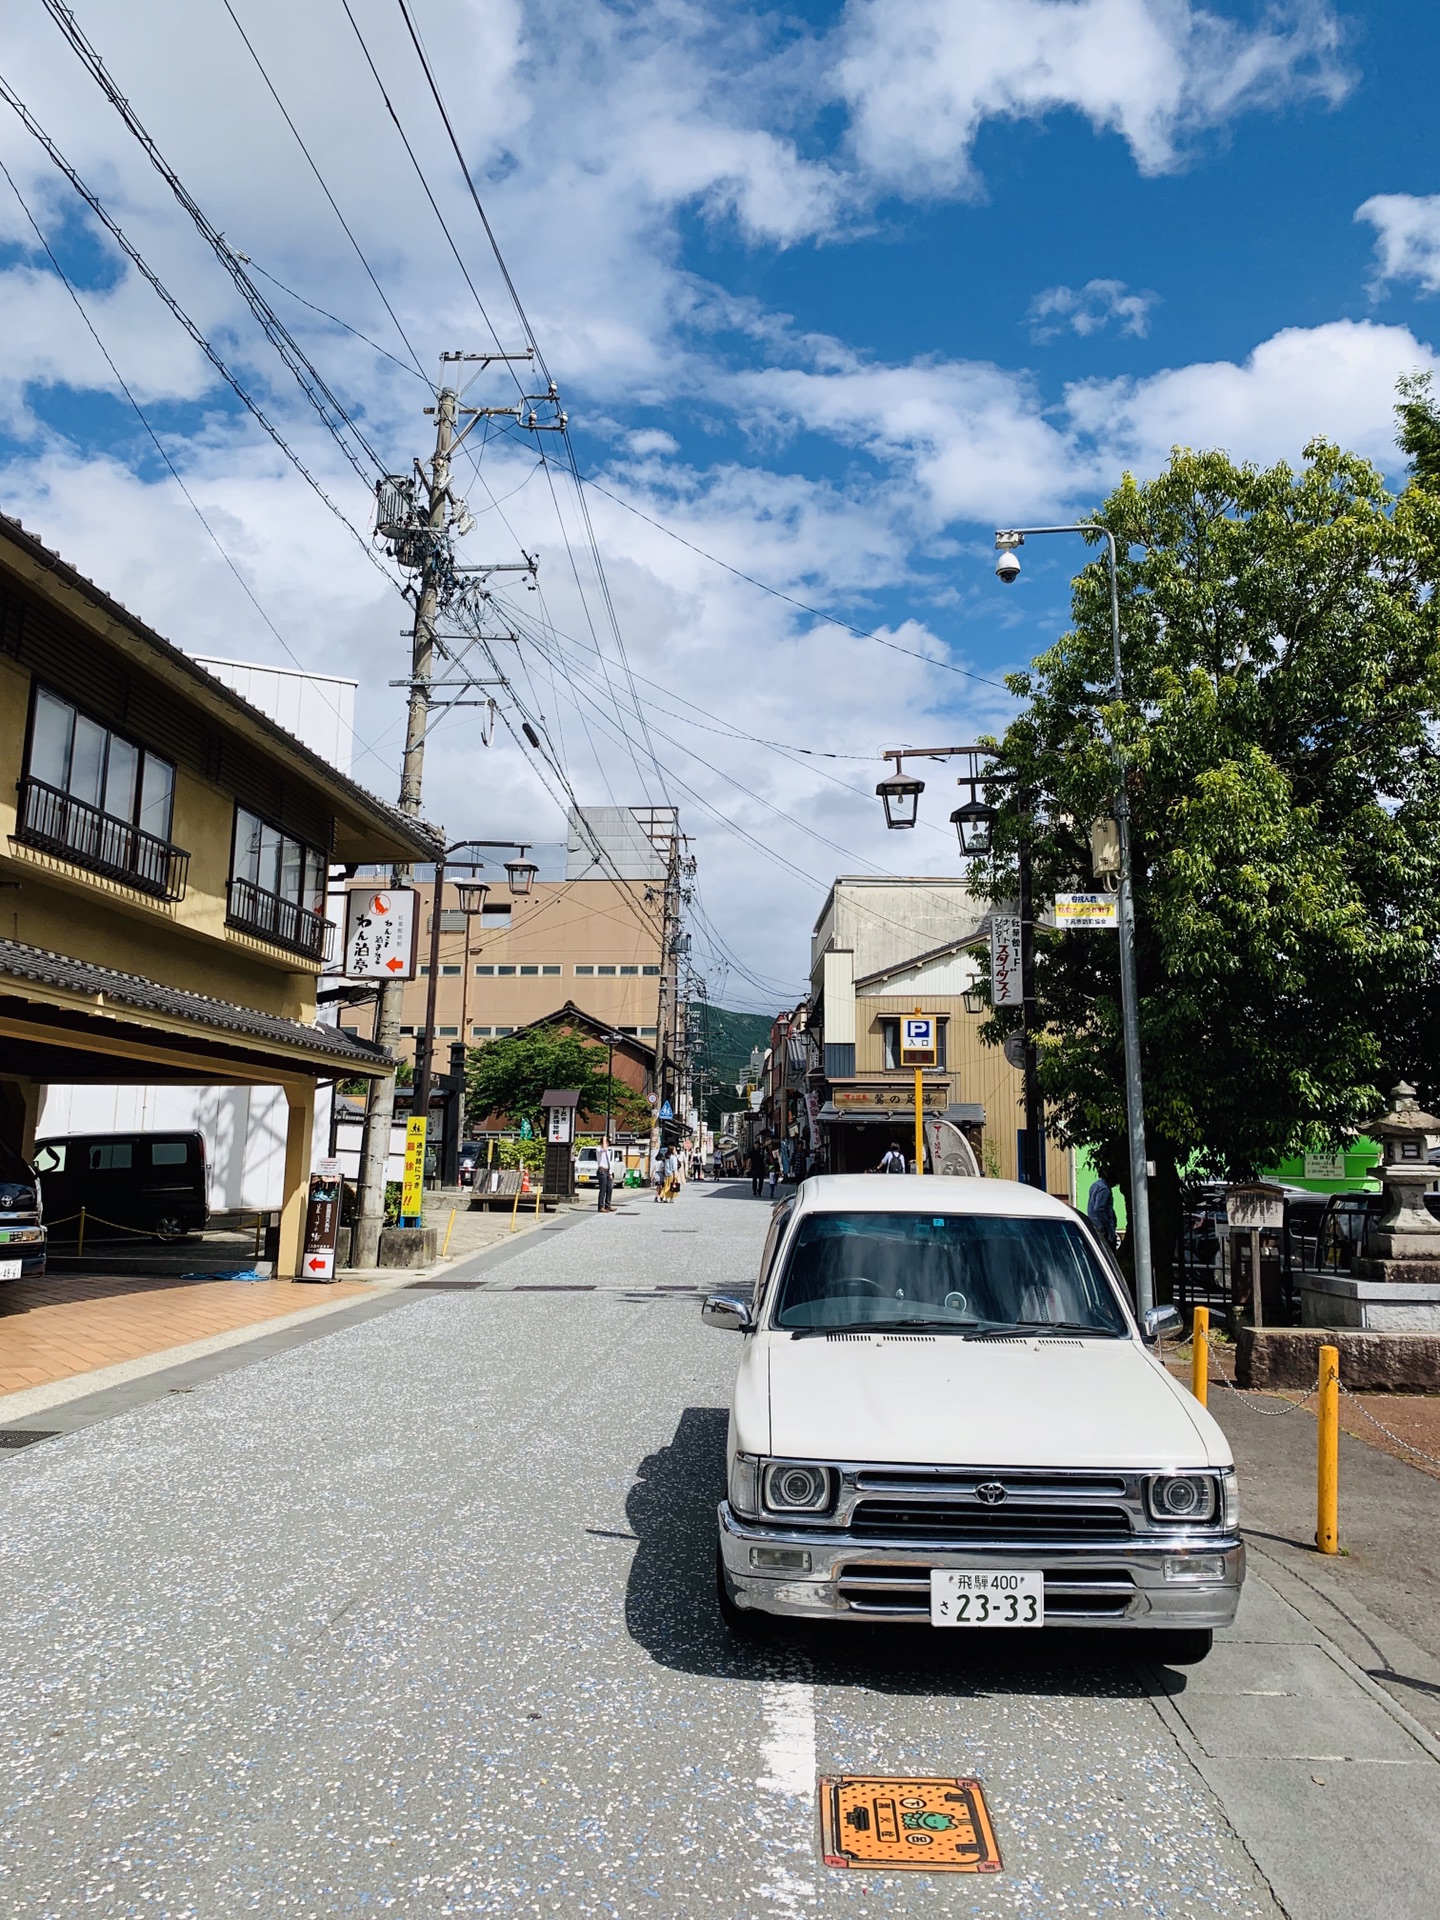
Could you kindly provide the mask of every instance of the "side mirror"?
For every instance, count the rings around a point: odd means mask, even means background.
[[[1152,1342],[1160,1338],[1178,1335],[1182,1330],[1181,1316],[1173,1305],[1166,1304],[1153,1307],[1144,1314],[1144,1338]]]
[[[702,1321],[707,1325],[724,1330],[746,1332],[754,1327],[754,1317],[750,1304],[739,1297],[724,1295],[714,1295],[702,1302]]]

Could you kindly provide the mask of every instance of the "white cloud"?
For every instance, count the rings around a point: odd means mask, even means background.
[[[850,0],[834,73],[836,87],[852,108],[854,149],[862,166],[882,182],[904,192],[943,194],[975,190],[971,155],[978,130],[989,119],[1038,119],[1064,108],[1080,113],[1100,132],[1116,132],[1127,142],[1142,173],[1160,173],[1177,166],[1186,139],[1246,111],[1305,95],[1336,102],[1348,87],[1338,63],[1341,30],[1326,0],[1302,0],[1269,9],[1262,25],[1250,30],[1188,0],[899,0]]]
[[[1372,225],[1376,231],[1376,254],[1375,291],[1394,280],[1414,280],[1428,293],[1440,292],[1440,195],[1420,196],[1400,193],[1371,196],[1356,211],[1354,220]]]
[[[1257,461],[1296,460],[1306,440],[1326,436],[1392,470],[1396,463],[1393,410],[1397,378],[1434,362],[1434,351],[1404,328],[1343,320],[1308,329],[1288,328],[1263,341],[1242,364],[1220,361],[1166,370],[1143,379],[1084,382],[1068,388],[1065,402],[1075,433],[1101,453],[1111,472],[1121,462],[1144,475],[1164,464],[1173,445],[1223,448],[1234,456]]]
[[[1147,332],[1150,311],[1159,299],[1153,292],[1129,290],[1123,281],[1096,277],[1078,289],[1063,285],[1045,289],[1034,297],[1028,310],[1031,338],[1039,344],[1052,340],[1067,328],[1084,339],[1116,321],[1120,334],[1142,338]]]

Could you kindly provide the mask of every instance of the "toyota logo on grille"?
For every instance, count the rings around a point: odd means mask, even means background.
[[[976,1499],[987,1506],[994,1507],[1003,1503],[1007,1497],[1006,1487],[998,1482],[985,1482],[976,1487]]]

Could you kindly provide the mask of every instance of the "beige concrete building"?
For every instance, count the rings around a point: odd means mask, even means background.
[[[590,879],[535,883],[530,894],[513,898],[504,882],[494,885],[481,915],[466,919],[448,875],[442,911],[436,1017],[440,1061],[450,1043],[480,1044],[557,1013],[571,1002],[595,1020],[655,1046],[661,977],[661,900],[657,887],[645,881]],[[421,882],[421,972],[406,988],[400,1043],[413,1060],[416,1037],[425,1026],[433,882]],[[369,1011],[361,1021],[342,1014],[343,1023],[369,1034]]]
[[[983,1110],[983,1119],[967,1116],[963,1127],[982,1170],[998,1178],[1018,1178],[1018,1138],[1024,1124],[1023,1075],[1008,1064],[999,1049],[982,1044],[978,1031],[990,1008],[968,1012],[964,996],[979,974],[978,951],[988,937],[987,907],[973,897],[964,878],[841,876],[835,883],[812,933],[812,1029],[818,1027],[827,1095],[819,1116],[829,1135],[832,1171],[861,1171],[877,1163],[892,1137],[910,1153],[914,1126],[914,1070],[899,1067],[899,1033],[902,1016],[918,1010],[939,1017],[941,1066],[926,1075],[925,1113],[958,1117],[967,1109]],[[1047,1188],[1064,1193],[1070,1189],[1070,1154],[1047,1141]]]

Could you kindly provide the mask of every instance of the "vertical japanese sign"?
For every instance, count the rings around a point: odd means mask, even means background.
[[[1021,966],[1021,921],[1018,916],[994,915],[991,922],[991,1003],[997,1007],[1023,1004]]]
[[[392,889],[381,891],[354,889],[347,893],[342,974],[351,979],[409,979],[415,976],[418,921],[415,909],[417,896],[413,889]]]
[[[310,1181],[301,1276],[308,1281],[327,1282],[333,1280],[341,1205],[341,1184],[337,1161],[324,1161]]]
[[[426,1138],[426,1119],[416,1116],[407,1121],[405,1158],[402,1188],[401,1213],[403,1218],[410,1220],[419,1218],[423,1212],[423,1190]]]
[[[548,1109],[548,1122],[547,1139],[550,1144],[564,1145],[570,1142],[572,1135],[573,1108],[556,1106]]]

